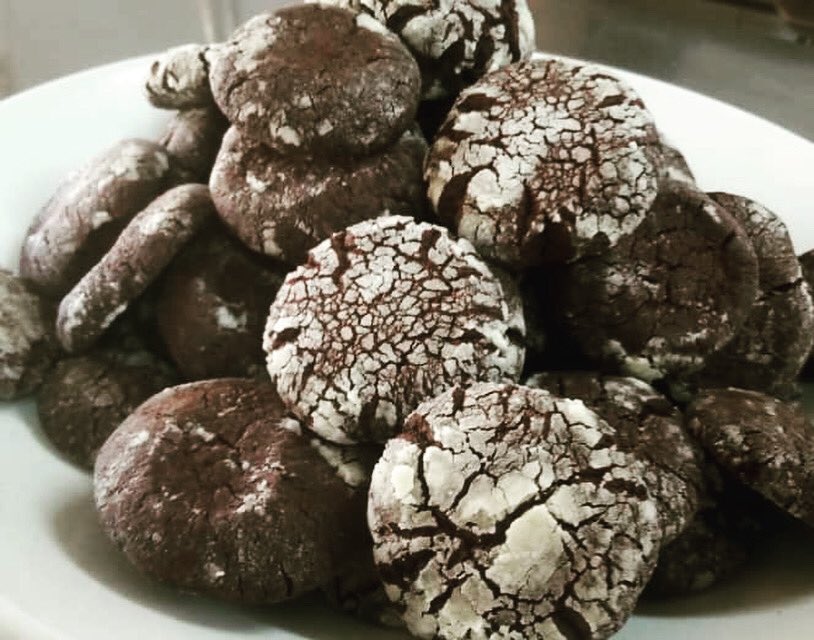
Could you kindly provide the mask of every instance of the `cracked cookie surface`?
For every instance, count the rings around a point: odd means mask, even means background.
[[[270,384],[243,379],[219,379],[174,387],[154,396],[140,407],[107,440],[97,458],[94,482],[95,500],[103,528],[136,566],[152,577],[175,586],[247,603],[271,603],[291,598],[325,584],[344,568],[346,548],[368,535],[364,521],[364,494],[348,486],[301,433],[299,424],[288,416]]]
[[[809,286],[805,279],[786,226],[779,217],[758,203],[745,198],[724,193],[713,193],[709,196],[732,215],[750,239],[758,259],[759,277],[759,292],[747,318],[733,340],[719,351],[709,356],[705,367],[695,382],[702,387],[735,387],[760,391],[775,395],[791,396],[795,380],[805,364],[814,340],[814,307]]]
[[[653,119],[633,89],[596,67],[549,58],[513,64],[487,76],[461,93],[430,149],[425,173],[429,197],[440,219],[472,242],[484,256],[517,268],[564,260],[616,244],[620,238],[631,233],[643,219],[657,195],[657,172],[658,136]]]
[[[427,147],[420,134],[409,130],[389,147],[374,155],[362,159],[323,164],[301,159],[280,157],[261,144],[253,142],[232,128],[227,133],[213,169],[210,183],[213,199],[225,224],[250,248],[292,264],[302,263],[308,251],[331,234],[357,222],[387,214],[421,216],[426,210],[422,166]]]
[[[131,218],[165,189],[169,176],[169,159],[166,152],[160,145],[145,140],[129,139],[120,142],[93,159],[77,171],[70,173],[37,216],[28,230],[23,243],[19,266],[21,276],[30,280],[37,288],[54,297],[62,297],[102,257]]]
[[[115,349],[104,349],[81,356],[61,359],[47,375],[37,396],[37,408],[41,427],[52,444],[71,461],[87,469],[92,469],[96,454],[109,435],[144,401],[156,393],[177,382],[177,376],[171,367],[148,351],[134,351]]]
[[[58,346],[53,328],[54,318],[54,305],[35,292],[29,283],[7,271],[0,269],[0,400],[11,400],[24,396],[39,386],[58,353]]]
[[[213,100],[209,80],[209,63],[206,57],[213,47],[209,45],[188,44],[171,48],[162,54],[152,63],[148,77],[145,83],[145,92],[149,101],[156,107],[171,109],[185,109],[211,106]]]
[[[218,226],[195,239],[169,267],[163,276],[156,311],[158,330],[176,366],[189,380],[234,376],[266,376],[262,339],[265,322],[269,308],[287,272],[282,266],[250,252]]]
[[[748,237],[726,211],[703,193],[685,184],[670,182],[664,184],[652,209],[639,227],[603,256],[585,258],[569,266],[559,283],[556,310],[561,313],[567,326],[587,354],[621,369],[623,373],[651,382],[663,378],[677,378],[696,372],[704,366],[707,356],[731,341],[748,317],[758,292],[758,270],[757,259]]]
[[[615,430],[618,448],[634,455],[647,464],[647,472],[644,478],[658,506],[661,519],[664,544],[668,543],[683,531],[695,515],[704,486],[702,471],[703,453],[686,431],[681,413],[670,401],[647,384],[637,379],[602,375],[590,372],[546,372],[533,375],[524,383],[528,386],[543,389],[556,396],[581,400]]]
[[[368,15],[323,5],[305,5],[284,8],[274,13],[255,16],[238,29],[229,41],[212,52],[210,76],[215,100],[231,122],[247,136],[289,155],[342,158],[347,155],[365,155],[383,148],[395,140],[414,120],[420,92],[420,74],[414,59],[397,37]]]
[[[542,389],[484,383],[455,388],[425,403],[408,418],[402,435],[390,441],[373,473],[367,514],[374,540],[374,557],[390,598],[400,607],[408,629],[418,637],[452,639],[607,638],[624,624],[653,568],[661,537],[656,504],[641,480],[644,464],[614,446],[614,430],[578,400],[558,399]]]
[[[160,196],[133,218],[104,257],[87,273],[61,301],[57,315],[57,336],[65,350],[73,354],[92,345],[127,307],[144,292],[193,236],[209,221],[215,218],[215,211],[206,185],[187,184],[174,188]]]
[[[516,380],[522,371],[524,324],[519,305],[510,303],[501,284],[467,241],[453,239],[446,229],[395,215],[361,223],[333,235],[309,253],[308,261],[287,277],[271,307],[264,340],[269,375],[286,403],[313,431],[334,442],[384,441],[397,431],[406,415],[424,400],[459,382]]]
[[[728,388],[703,390],[687,409],[688,428],[697,438],[716,463],[744,484],[759,493],[785,511],[809,524],[814,526],[814,431],[801,406],[796,403],[787,403],[755,391]]]
[[[455,94],[487,73],[508,64],[528,57],[534,49],[535,27],[526,0],[440,0],[432,3],[421,0],[326,0],[322,2],[366,12],[374,17],[401,38],[416,59],[421,70],[424,99],[432,99]]]

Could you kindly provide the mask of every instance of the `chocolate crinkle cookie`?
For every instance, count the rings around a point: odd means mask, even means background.
[[[390,440],[373,474],[367,514],[374,540],[374,558],[390,599],[397,604],[410,631],[420,638],[460,639],[471,638],[608,638],[626,622],[654,567],[661,537],[657,506],[643,481],[644,464],[615,445],[615,431],[579,400],[560,399],[543,390],[511,385],[480,383],[467,388],[456,387],[421,405],[406,421],[402,435]]]
[[[94,483],[96,505],[104,530],[137,568],[162,582],[225,599],[250,603],[271,603],[289,599],[329,582],[345,568],[347,548],[368,536],[364,519],[364,493],[349,487],[302,434],[298,423],[290,418],[270,384],[243,379],[219,379],[169,388],[141,405],[107,440],[96,459]]]
[[[222,228],[217,227],[200,235],[169,267],[162,279],[157,306],[157,320],[159,331],[179,371],[189,380],[233,376],[266,377],[262,337],[268,310],[287,272],[280,265],[251,252],[227,235]]]
[[[58,345],[53,331],[54,313],[53,304],[34,291],[28,282],[5,270],[0,270],[0,400],[13,400],[28,394],[39,386],[58,353]]]
[[[351,226],[310,251],[307,263],[288,275],[270,310],[264,341],[269,374],[288,407],[315,432],[334,442],[384,441],[398,430],[404,418],[422,401],[459,382],[517,380],[523,366],[523,317],[508,300],[501,284],[467,241],[453,239],[445,229],[403,217],[385,217]]]
[[[664,397],[647,384],[635,378],[604,376],[591,372],[546,372],[533,375],[524,383],[528,386],[543,389],[557,396],[581,400],[613,429],[618,447],[645,462],[648,469],[644,478],[658,507],[662,525],[663,544],[673,540],[685,529],[695,515],[704,486],[702,471],[703,453],[684,428],[682,414]]]
[[[169,154],[174,183],[208,182],[213,164],[221,145],[224,134],[228,127],[228,122],[215,105],[207,107],[186,109],[175,114],[168,124],[160,141]]]
[[[160,145],[139,139],[128,139],[118,143],[67,177],[37,216],[25,235],[20,260],[20,273],[42,291],[57,298],[63,295],[105,254],[129,220],[164,190],[168,183],[170,163],[166,152]]]
[[[755,391],[729,388],[703,390],[687,409],[688,429],[695,435],[714,461],[739,481],[762,495],[786,512],[814,527],[814,431],[801,406],[796,403],[788,403]]]
[[[664,545],[660,551],[656,569],[643,595],[653,598],[667,598],[691,594],[706,590],[732,576],[747,563],[753,552],[764,543],[778,525],[777,511],[765,500],[735,480],[722,473],[712,461],[705,457],[702,467],[704,472],[704,489],[701,494],[699,510],[687,527],[675,539]]]
[[[221,219],[246,245],[256,251],[295,265],[304,261],[307,251],[331,234],[357,222],[387,214],[422,216],[426,208],[425,186],[422,179],[422,165],[427,147],[419,133],[409,129],[391,146],[372,156],[325,163],[318,161],[278,156],[263,145],[247,139],[235,127],[226,134],[210,180],[212,195]]]
[[[526,0],[442,0],[436,3],[419,0],[325,0],[321,2],[346,7],[370,14],[400,36],[417,60],[422,74],[424,99],[431,99],[457,94],[462,88],[473,83],[486,73],[528,57],[535,48],[535,27]]]
[[[759,293],[746,320],[732,341],[719,351],[709,356],[706,366],[694,382],[701,387],[736,387],[761,391],[774,395],[790,396],[794,394],[795,380],[806,362],[814,341],[814,307],[809,286],[805,279],[785,225],[779,217],[761,205],[745,198],[723,193],[714,193],[710,196],[734,217],[749,237],[758,259],[759,275]]]
[[[634,90],[597,67],[554,59],[516,63],[487,76],[461,93],[430,149],[425,170],[429,197],[440,219],[470,241],[484,256],[518,269],[547,262],[559,262],[612,246],[636,229],[652,205],[658,192],[657,175],[658,136],[653,119]]]
[[[177,376],[170,366],[148,351],[133,351],[117,349],[103,349],[81,356],[61,359],[47,375],[37,397],[37,406],[41,427],[52,444],[67,458],[81,467],[92,469],[97,452],[108,437],[132,411],[152,395],[177,382]]]
[[[215,100],[231,122],[246,135],[276,150],[302,156],[328,156],[365,155],[383,148],[394,141],[414,120],[420,92],[420,74],[414,59],[397,37],[368,15],[321,5],[283,7],[278,12],[257,15],[239,28],[228,42],[212,52],[210,78]]]
[[[213,100],[209,82],[209,63],[206,56],[214,46],[195,44],[188,44],[171,48],[165,52],[152,63],[145,87],[147,98],[154,106],[169,109],[185,109],[210,106]]]
[[[709,354],[720,349],[733,339],[748,317],[758,293],[758,262],[749,238],[726,210],[697,189],[681,183],[665,182],[652,209],[636,230],[603,255],[577,261],[562,273],[555,309],[586,353],[629,375],[651,382],[663,378],[680,378],[702,369]]]
[[[187,184],[171,189],[152,202],[146,209],[135,216],[100,262],[91,269],[61,301],[57,315],[57,335],[64,349],[73,354],[91,346],[111,324],[163,271],[169,263],[204,225],[215,217],[215,211],[206,185]]]

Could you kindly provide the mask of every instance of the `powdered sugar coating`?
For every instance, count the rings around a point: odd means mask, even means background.
[[[178,587],[205,592],[225,599],[256,603],[278,602],[314,589],[344,570],[346,548],[368,537],[364,524],[364,494],[348,487],[297,430],[282,425],[291,421],[272,387],[265,383],[243,379],[219,379],[177,386],[160,393],[142,405],[110,436],[97,457],[94,482],[95,498],[103,528],[134,564],[147,574]]]
[[[592,250],[612,246],[635,229],[647,213],[657,194],[657,168],[654,157],[657,135],[652,118],[633,89],[596,67],[553,59],[516,63],[489,75],[462,92],[430,149],[425,174],[430,199],[441,219],[471,241],[482,254],[516,268],[572,258]]]
[[[398,137],[413,120],[419,97],[420,77],[416,63],[396,36],[378,27],[373,20],[359,20],[353,12],[320,4],[288,7],[252,18],[237,30],[229,41],[210,56],[212,63],[210,75],[215,100],[231,122],[248,136],[273,148],[293,155],[342,158],[348,155],[364,155],[382,149]]]
[[[306,159],[282,157],[261,144],[251,141],[233,128],[227,132],[213,169],[210,184],[214,201],[225,224],[251,249],[293,264],[301,264],[309,250],[332,233],[359,221],[385,215],[420,215],[426,210],[422,166],[427,147],[420,133],[409,130],[387,149],[365,158],[325,164]]]
[[[465,240],[453,240],[445,229],[394,215],[360,223],[334,235],[311,251],[307,263],[288,275],[270,310],[264,342],[269,374],[284,401],[313,431],[334,442],[383,441],[395,433],[406,415],[422,401],[458,382],[516,380],[523,366],[523,319],[516,306],[508,304],[501,284]]]
[[[0,400],[13,400],[30,392],[38,386],[57,353],[57,346],[53,331],[53,309],[24,281],[5,270],[0,270]]]
[[[559,399],[542,390],[510,385],[476,384],[468,388],[457,387],[425,403],[408,418],[403,435],[390,441],[373,474],[367,516],[374,540],[374,557],[390,598],[399,606],[409,630],[419,638],[468,639],[507,638],[607,638],[624,624],[653,568],[661,537],[656,506],[640,479],[644,469],[639,461],[615,447],[613,430],[579,400]]]
[[[756,298],[758,281],[757,259],[748,238],[728,213],[696,188],[681,183],[665,182],[652,209],[636,230],[603,255],[583,259],[570,265],[560,283],[556,308],[586,353],[621,369],[623,373],[650,382],[663,378],[681,378],[702,369],[708,356],[728,343],[742,326]]]
[[[154,106],[171,109],[185,109],[199,107],[206,107],[212,104],[212,95],[209,82],[209,65],[207,56],[213,47],[211,45],[187,44],[171,48],[166,51],[151,64],[150,72],[145,84],[145,91],[148,99]]]
[[[722,349],[709,357],[707,365],[695,381],[699,386],[716,387],[731,386],[762,391],[774,395],[789,395],[814,343],[814,303],[786,227],[779,217],[758,203],[743,197],[722,193],[712,193],[711,197],[734,217],[750,239],[757,256],[759,269],[759,289],[758,296],[746,320],[733,340]]]
[[[535,34],[534,23],[526,0],[441,0],[431,3],[419,0],[321,0],[325,3],[365,12],[398,34],[416,58],[422,71],[424,99],[432,99],[455,93],[482,76],[503,66],[528,57],[534,49]]]
[[[702,474],[703,454],[684,429],[682,413],[672,405],[669,400],[643,381],[633,378],[606,376],[590,372],[547,372],[533,375],[524,383],[528,386],[543,389],[557,396],[582,400],[615,430],[617,445],[624,451],[631,453],[646,464],[647,472],[643,478],[648,486],[659,509],[664,544],[670,542],[686,528],[695,515],[705,485]]]
[[[128,221],[164,189],[169,175],[169,159],[165,150],[155,143],[137,139],[127,139],[118,143],[67,177],[35,219],[28,231],[23,244],[20,261],[20,273],[43,291],[55,297],[62,296],[104,255]]]
[[[798,403],[787,403],[758,392],[732,388],[702,390],[687,410],[688,426],[716,463],[746,485],[764,496],[785,511],[809,524],[814,526],[814,446],[814,434],[803,409]]]
[[[57,315],[57,335],[63,347],[69,352],[81,351],[91,345],[108,328],[163,270],[195,233],[216,214],[207,188],[203,185],[188,184],[177,187],[166,192],[133,218],[101,261],[92,268],[61,301]]]

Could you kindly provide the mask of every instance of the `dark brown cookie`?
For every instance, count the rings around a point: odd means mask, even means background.
[[[349,487],[300,432],[298,423],[287,416],[271,385],[244,379],[219,379],[174,387],[154,396],[140,407],[111,435],[97,456],[94,483],[96,504],[104,530],[140,570],[165,583],[231,600],[254,603],[270,603],[292,598],[326,583],[344,569],[346,548],[367,536],[364,517],[364,493]]]
[[[57,298],[63,295],[100,259],[113,243],[121,230],[133,216],[165,189],[169,176],[169,159],[164,149],[155,143],[129,138],[117,144],[68,177],[40,212],[28,231],[22,247],[20,262],[20,273],[42,291]]]
[[[200,182],[207,183],[224,134],[228,127],[228,122],[215,105],[209,107],[189,109],[177,113],[168,124],[160,141],[170,156],[174,183]]]
[[[236,31],[231,40],[211,53],[210,79],[215,100],[231,122],[249,137],[291,155],[341,158],[347,155],[365,155],[383,148],[393,142],[414,120],[420,92],[420,74],[414,59],[398,38],[369,16],[337,8],[318,5],[288,7],[254,17]]]
[[[213,100],[209,82],[209,65],[206,54],[214,47],[208,45],[188,44],[172,48],[166,51],[151,64],[150,72],[145,84],[145,91],[148,99],[154,106],[170,109],[186,109],[211,106]]]
[[[457,94],[462,88],[475,82],[483,75],[500,67],[527,57],[533,52],[535,44],[534,22],[525,0],[456,0],[452,2],[425,2],[413,0],[322,0],[326,3],[361,10],[371,15],[399,35],[415,57],[421,69],[425,99]]]
[[[810,525],[814,525],[814,429],[809,423],[801,406],[795,403],[787,403],[754,391],[730,388],[703,390],[687,409],[688,428],[696,436],[715,462],[740,481],[774,503],[785,511]]]
[[[7,271],[0,269],[0,400],[13,400],[29,393],[38,387],[58,352],[58,345],[53,331],[54,313],[53,305],[33,290],[29,283]]]
[[[462,92],[430,149],[425,172],[429,197],[440,219],[471,241],[484,256],[516,268],[561,261],[612,246],[635,229],[644,218],[657,195],[657,134],[653,119],[634,90],[595,66],[553,59],[516,63],[491,74]]]
[[[57,335],[63,347],[71,354],[91,346],[110,325],[161,273],[174,257],[205,223],[214,218],[215,212],[207,187],[203,185],[187,184],[170,190],[155,200],[145,209],[134,217],[99,263],[92,268],[60,302],[57,317]]]
[[[685,529],[696,513],[704,483],[702,473],[702,452],[684,429],[682,413],[672,405],[669,400],[647,384],[635,378],[604,376],[590,372],[547,372],[533,375],[525,382],[527,386],[544,389],[556,396],[581,400],[611,427],[615,430],[617,444],[621,450],[631,453],[648,465],[645,480],[659,508],[664,543],[671,541]]]
[[[681,183],[665,182],[651,211],[637,229],[602,256],[586,258],[570,266],[562,277],[556,309],[587,354],[620,368],[624,373],[648,381],[687,375],[702,369],[708,355],[726,345],[742,327],[757,297],[758,285],[757,259],[748,237],[726,211],[700,191]]]
[[[168,365],[147,351],[136,351],[105,349],[77,357],[63,359],[48,373],[37,396],[37,406],[41,427],[52,444],[71,461],[86,469],[92,469],[97,452],[107,438],[131,412],[152,395],[177,382],[177,376]]]
[[[227,132],[210,180],[213,199],[224,222],[249,248],[293,264],[301,263],[310,249],[333,233],[357,222],[387,214],[422,217],[426,203],[425,188],[421,174],[427,143],[414,131],[406,131],[397,142],[379,154],[362,159],[326,164],[276,156],[264,146],[247,140],[233,127]]]
[[[247,250],[219,227],[196,238],[178,259],[172,263],[163,278],[157,306],[157,317],[160,333],[179,371],[189,380],[234,376],[244,377],[266,376],[262,337],[268,310],[287,272],[278,265]]]
[[[759,204],[742,197],[714,192],[711,197],[734,217],[749,237],[758,259],[759,275],[759,293],[747,319],[732,341],[717,352],[709,356],[706,366],[694,382],[701,387],[735,387],[761,391],[774,395],[791,395],[797,377],[806,362],[814,341],[814,304],[785,225],[779,217]]]
[[[713,463],[707,460],[703,466],[705,473],[705,488],[702,494],[699,511],[686,529],[674,540],[662,547],[655,571],[644,594],[654,598],[664,598],[685,595],[705,590],[730,577],[746,564],[754,550],[766,542],[766,537],[775,526],[777,512],[765,500],[739,483],[722,475]]]
[[[690,185],[695,185],[695,177],[686,159],[681,152],[662,137],[661,138],[660,151],[661,151],[660,174],[659,176],[660,180],[670,180],[684,183]]]
[[[284,401],[309,428],[329,440],[340,443],[384,442],[398,430],[405,416],[421,402],[460,382],[518,380],[523,364],[523,318],[501,284],[466,241],[453,239],[446,229],[394,215],[360,223],[334,235],[311,251],[307,263],[288,275],[270,310],[264,341],[269,374]]]
[[[615,431],[579,400],[559,399],[545,391],[521,386],[478,383],[467,388],[456,387],[423,404],[407,418],[403,434],[389,441],[372,477],[367,515],[374,540],[374,558],[391,600],[398,605],[409,630],[419,637],[453,640],[477,637],[533,638],[608,638],[626,622],[654,567],[662,535],[656,505],[643,481],[644,463],[614,445]]]

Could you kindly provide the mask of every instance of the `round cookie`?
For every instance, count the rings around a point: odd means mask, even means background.
[[[399,429],[404,418],[422,401],[459,382],[517,380],[523,366],[523,319],[516,304],[509,301],[501,284],[466,241],[453,239],[445,229],[396,216],[362,222],[332,236],[310,252],[307,263],[288,275],[270,310],[264,341],[269,374],[284,401],[309,428],[329,440],[340,443],[386,440]]]
[[[50,441],[65,457],[82,467],[92,469],[96,454],[107,438],[133,410],[152,395],[177,382],[176,375],[168,365],[149,352],[104,349],[81,356],[61,359],[47,375],[37,397],[37,407],[41,428]]]
[[[189,240],[215,213],[207,187],[203,185],[187,184],[172,189],[156,199],[145,209],[134,217],[99,263],[94,266],[61,301],[57,315],[57,337],[68,353],[78,352],[92,345],[110,325],[148,286],[164,269]]]
[[[696,436],[715,462],[741,482],[762,495],[785,511],[810,525],[814,525],[814,431],[801,406],[795,403],[787,403],[755,391],[728,388],[703,390],[687,409],[688,429]]]
[[[20,273],[42,291],[56,298],[61,297],[102,257],[131,218],[165,189],[169,176],[169,161],[166,151],[154,142],[128,138],[118,143],[66,178],[38,215],[28,230],[21,250]]]
[[[197,237],[169,267],[163,277],[157,305],[157,322],[159,331],[176,367],[189,380],[234,376],[243,377],[266,376],[262,340],[268,310],[287,272],[276,264],[248,251],[218,228]]]
[[[561,281],[555,308],[587,354],[620,369],[623,373],[651,382],[658,379],[682,377],[702,369],[708,354],[722,348],[737,334],[750,312],[758,292],[758,264],[749,239],[730,215],[702,192],[681,183],[669,182],[664,184],[651,211],[639,227],[604,255],[586,258],[570,266]]]
[[[363,493],[348,487],[299,430],[297,422],[286,416],[282,403],[270,385],[246,379],[220,379],[184,385],[165,390],[140,406],[109,438],[97,456],[94,481],[95,501],[103,528],[133,564],[149,576],[181,588],[248,603],[270,603],[290,599],[326,583],[344,569],[346,547],[366,537]]]
[[[471,84],[487,73],[510,63],[526,58],[533,52],[535,44],[534,22],[525,0],[441,0],[437,2],[427,2],[420,0],[327,0],[327,3],[363,11],[371,15],[400,36],[417,60],[422,74],[424,99],[430,99],[456,94],[464,87]]]
[[[420,74],[414,59],[397,37],[369,16],[321,4],[288,7],[252,18],[235,32],[230,40],[211,54],[210,80],[215,100],[231,122],[249,137],[290,155],[342,158],[373,153],[396,140],[414,119],[420,92]]]
[[[418,638],[608,638],[625,623],[653,569],[661,538],[656,505],[642,480],[645,464],[614,446],[614,430],[578,400],[558,399],[545,391],[521,386],[483,383],[464,388],[458,386],[423,404],[407,418],[402,435],[391,440],[373,472],[367,514],[374,541],[374,558],[390,599],[400,607],[406,626]]]
[[[362,159],[323,164],[307,160],[277,156],[262,144],[251,142],[233,128],[227,132],[213,169],[210,184],[213,199],[223,222],[250,248],[292,264],[301,264],[309,250],[332,233],[357,222],[387,214],[421,216],[426,208],[425,186],[422,179],[422,165],[427,147],[421,135],[414,131],[406,131],[398,141],[381,153]]]
[[[669,598],[703,591],[728,578],[747,563],[752,553],[761,543],[765,544],[766,536],[774,526],[775,517],[766,501],[740,484],[723,476],[715,465],[707,460],[704,465],[705,487],[698,512],[689,525],[677,538],[662,547],[655,571],[645,591],[645,595],[654,598]]]
[[[645,217],[657,195],[658,138],[653,119],[634,90],[595,66],[553,59],[517,63],[490,74],[461,93],[430,149],[425,169],[429,197],[440,219],[474,244],[482,255],[518,269],[548,262],[559,262],[612,246],[635,229]]]
[[[145,90],[148,100],[156,107],[170,109],[186,109],[211,106],[213,100],[209,82],[209,64],[206,57],[213,47],[208,45],[188,44],[171,48],[151,63],[150,72],[145,84]]]
[[[637,379],[610,376],[606,377],[592,372],[546,372],[533,375],[524,383],[528,386],[543,389],[556,396],[581,400],[614,430],[617,445],[621,450],[631,453],[647,464],[647,472],[644,478],[659,509],[664,544],[674,539],[688,526],[697,511],[704,484],[702,473],[702,452],[683,427],[683,415],[664,397],[647,384]]]
[[[167,125],[159,143],[167,150],[170,157],[174,177],[173,182],[180,184],[191,182],[207,183],[216,157],[221,145],[224,134],[228,127],[228,122],[215,106],[189,109],[178,112]]]
[[[58,353],[58,347],[53,331],[54,310],[52,304],[35,292],[27,282],[6,270],[0,269],[0,400],[13,400],[28,394],[40,385],[44,376]]]
[[[686,159],[681,152],[662,137],[661,138],[661,162],[659,180],[670,180],[684,183],[691,186],[695,186],[695,177]]]
[[[708,357],[706,366],[695,381],[701,387],[734,387],[757,390],[774,395],[789,395],[814,343],[814,304],[786,227],[780,218],[761,205],[745,198],[723,193],[714,193],[709,196],[731,214],[749,237],[758,259],[759,275],[759,294],[744,324],[730,343]]]

